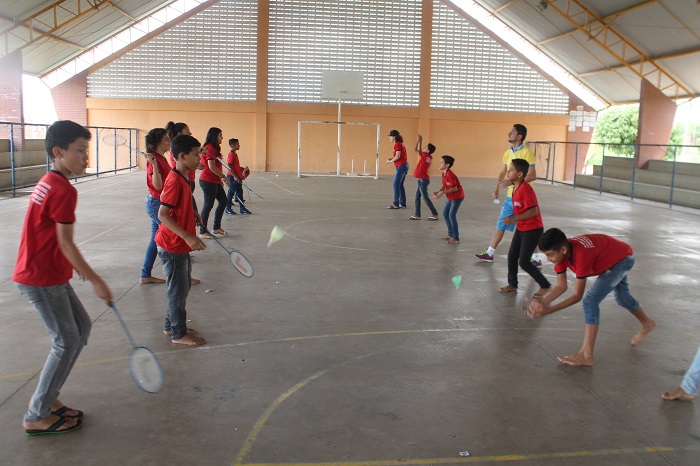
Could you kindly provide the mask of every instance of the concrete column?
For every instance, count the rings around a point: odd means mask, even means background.
[[[257,46],[257,83],[256,94],[255,157],[254,170],[266,171],[267,153],[267,107],[268,85],[268,60],[269,38],[269,0],[259,0],[258,5]]]
[[[71,120],[84,126],[87,126],[87,111],[86,107],[87,91],[87,71],[85,71],[51,89],[51,93],[59,120]]]
[[[21,51],[16,51],[0,59],[0,98],[0,121],[15,122],[19,123],[23,122],[22,95],[22,77],[23,63]]]
[[[663,147],[653,146],[641,146],[638,153],[637,168],[646,168],[650,160],[663,160],[666,152],[665,145],[669,143],[677,106],[673,101],[644,78],[641,83],[638,133],[637,144],[653,144],[663,145]]]
[[[566,156],[564,180],[569,181],[573,181],[576,174],[581,172],[583,168],[586,156],[593,133],[594,128],[591,128],[589,132],[584,132],[582,127],[576,127],[575,131],[568,131],[566,150]],[[577,107],[582,106],[584,111],[596,111],[573,93],[569,93],[569,110],[577,110]]]
[[[422,0],[421,50],[420,78],[419,91],[419,111],[418,132],[423,136],[424,146],[430,141],[431,109],[430,106],[431,82],[432,50],[432,32],[433,0]],[[406,147],[410,147],[416,141],[405,140]]]

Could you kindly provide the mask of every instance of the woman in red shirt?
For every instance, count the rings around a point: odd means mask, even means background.
[[[203,167],[200,174],[199,184],[204,196],[204,201],[200,213],[202,219],[202,223],[200,227],[200,237],[207,239],[213,238],[212,234],[206,233],[209,215],[214,205],[214,200],[217,201],[212,233],[221,236],[226,236],[227,232],[221,228],[221,222],[226,206],[227,199],[225,190],[222,186],[222,183],[228,187],[229,182],[222,171],[222,164],[216,158],[222,158],[221,151],[221,143],[223,140],[223,135],[221,129],[214,127],[209,129],[206,137],[205,144],[201,152],[201,163]]]
[[[146,157],[147,165],[147,175],[146,180],[148,191],[146,202],[146,211],[151,220],[151,235],[141,273],[140,283],[144,284],[155,283],[165,283],[163,279],[152,277],[151,273],[157,256],[157,248],[154,238],[161,223],[158,218],[158,211],[160,207],[160,196],[165,180],[172,169],[164,155],[170,147],[170,139],[165,128],[155,128],[147,133],[145,140],[147,153]]]
[[[387,163],[394,163],[395,167],[395,174],[393,182],[394,198],[393,203],[387,208],[392,209],[406,208],[406,195],[404,185],[405,178],[409,169],[409,165],[407,161],[407,150],[403,143],[403,139],[397,130],[392,130],[389,134],[391,141],[395,144],[392,153],[393,157],[387,160]]]

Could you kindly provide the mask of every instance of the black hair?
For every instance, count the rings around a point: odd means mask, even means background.
[[[567,246],[569,243],[567,238],[563,231],[557,228],[550,228],[544,232],[540,238],[538,246],[541,252],[553,250],[558,250],[565,246]]]
[[[513,128],[514,127],[516,131],[522,138],[521,142],[524,142],[527,136],[527,129],[524,125],[520,124],[514,124]]]
[[[205,145],[209,144],[213,146],[219,152],[221,148],[218,141],[218,137],[222,132],[221,128],[212,127],[208,130],[205,141]]]
[[[394,137],[394,142],[404,143],[403,142],[403,137],[399,134],[395,136]]]
[[[443,161],[451,167],[448,168],[452,168],[454,166],[455,158],[449,155],[443,155],[442,158]]]
[[[188,126],[186,123],[182,122],[175,123],[169,120],[165,127],[171,140],[181,133]]]
[[[524,159],[518,158],[516,158],[511,160],[511,162],[517,173],[522,173],[524,179],[529,170],[529,166],[530,166],[529,162]]]
[[[91,133],[88,129],[77,123],[69,120],[55,121],[47,130],[45,138],[45,146],[47,154],[52,161],[54,159],[53,150],[54,147],[59,147],[64,150],[68,149],[69,145],[79,138],[91,140]]]
[[[200,143],[197,139],[190,135],[181,134],[172,139],[171,144],[171,153],[174,159],[178,160],[180,153],[190,153],[192,149],[201,147]]]
[[[429,154],[433,154],[435,152],[436,148],[433,144],[429,143],[428,143],[426,147]]]
[[[158,145],[167,134],[167,130],[163,128],[154,128],[148,132],[145,138],[146,150],[150,153],[155,153]]]
[[[230,138],[228,141],[229,146],[231,146],[239,142],[239,140],[235,138]]]

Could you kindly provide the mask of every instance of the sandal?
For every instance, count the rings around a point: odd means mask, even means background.
[[[46,429],[25,429],[25,433],[30,436],[34,436],[48,434],[60,434],[72,432],[81,428],[82,426],[82,420],[78,418],[74,426],[59,430],[58,429],[69,421],[69,418],[62,417],[52,425]]]
[[[413,215],[408,218],[411,220],[421,220],[421,218],[422,217]]]
[[[200,280],[196,278],[191,278],[191,285],[196,285],[201,284],[201,280]]]
[[[401,208],[397,206],[392,204],[393,205],[388,206],[387,209],[397,209]]]
[[[199,235],[200,240],[201,239],[214,239],[214,237],[212,234],[208,233],[203,233]]]
[[[428,217],[428,220],[433,221],[437,221],[438,219],[437,215],[432,215]]]
[[[460,241],[453,238],[451,238],[447,240],[447,243],[451,245],[455,245],[460,244]]]
[[[502,293],[506,293],[517,292],[517,288],[510,286],[512,285],[509,285],[499,288],[499,292]]]
[[[219,236],[228,236],[228,233],[224,230],[220,228],[220,229],[213,230],[214,235]]]
[[[539,291],[533,294],[532,299],[534,299],[538,300],[544,298],[545,296],[549,291],[549,289],[545,289],[544,291]]]
[[[64,406],[54,411],[52,411],[51,414],[61,417],[66,418],[71,418],[82,419],[84,415],[82,411],[68,407],[69,406]],[[63,414],[67,411],[74,411],[78,414],[72,415]]]

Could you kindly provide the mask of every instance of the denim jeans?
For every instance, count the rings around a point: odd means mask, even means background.
[[[144,278],[150,278],[157,255],[157,246],[154,240],[155,235],[161,223],[158,218],[158,213],[160,206],[160,200],[150,195],[148,195],[146,201],[146,211],[151,220],[151,234],[144,261],[142,268],[141,277]]]
[[[405,190],[404,183],[409,167],[409,163],[405,163],[397,167],[396,168],[393,184],[394,196],[393,205],[406,207],[406,195]]]
[[[585,294],[583,300],[583,307],[585,315],[585,323],[591,325],[599,325],[600,317],[600,304],[603,300],[610,292],[614,292],[614,297],[617,304],[631,312],[633,312],[639,308],[639,302],[629,293],[629,285],[627,279],[628,274],[634,265],[635,259],[634,255],[630,255],[620,261],[609,269],[599,275],[593,285]]]
[[[186,301],[191,287],[191,265],[189,253],[181,254],[174,254],[167,251],[162,248],[158,247],[158,255],[162,261],[164,273],[166,277],[168,305],[166,316],[164,322],[164,330],[168,332],[172,331],[171,339],[175,340],[184,337],[187,333]]]
[[[221,222],[226,206],[227,201],[226,194],[222,185],[205,181],[200,179],[199,181],[200,187],[203,192],[204,201],[200,213],[202,220],[202,225],[200,228],[200,234],[203,234],[208,225],[208,219],[215,200],[218,202],[215,214],[212,231],[221,228]]]
[[[443,210],[443,216],[447,225],[448,235],[455,240],[459,241],[459,231],[456,216],[460,206],[464,198],[459,198],[461,199],[448,200]]]
[[[51,412],[51,406],[58,398],[61,389],[72,369],[82,349],[87,342],[92,325],[90,318],[69,282],[61,285],[45,286],[30,286],[17,284],[19,292],[33,304],[44,323],[52,339],[52,347],[41,373],[38,385],[31,399],[24,421],[28,423],[37,422],[49,416]]]
[[[700,348],[699,348],[691,365],[687,371],[681,384],[681,388],[689,395],[697,396],[699,391],[700,383]]]
[[[524,231],[516,230],[512,240],[508,255],[508,284],[514,288],[518,288],[518,266],[526,272],[535,280],[542,289],[547,289],[551,287],[551,284],[531,261],[532,256],[544,231],[543,227],[534,230]]]
[[[230,183],[227,194],[227,209],[231,211],[234,209],[232,204],[234,197],[241,207],[244,204],[242,188],[242,183],[236,181],[234,177],[230,175],[226,175]]]
[[[421,196],[433,215],[437,215],[438,213],[433,204],[428,193],[427,188],[430,183],[429,179],[418,178],[417,181],[418,185],[415,196],[415,216],[420,217],[421,215]]]

